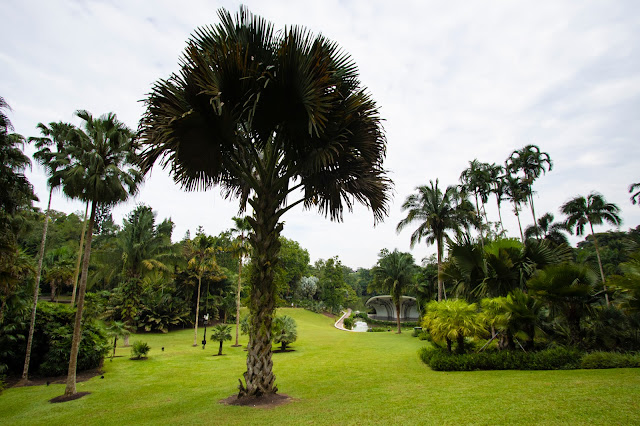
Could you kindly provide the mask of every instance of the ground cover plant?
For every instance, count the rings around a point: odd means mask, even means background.
[[[48,400],[63,393],[64,385],[38,386],[6,389],[0,397],[0,419],[7,424],[103,424],[116,423],[156,424],[160,423],[183,424],[215,422],[222,424],[368,424],[372,423],[395,424],[414,423],[427,424],[486,423],[511,424],[629,424],[637,421],[637,395],[640,390],[640,369],[531,371],[482,371],[449,373],[431,371],[417,356],[418,349],[426,344],[408,333],[350,333],[335,329],[331,318],[301,309],[278,309],[277,315],[290,315],[298,323],[298,337],[294,352],[276,353],[273,357],[278,386],[281,392],[293,398],[292,402],[269,409],[220,405],[218,401],[236,393],[237,375],[246,367],[243,347],[225,347],[226,357],[212,357],[218,346],[191,347],[193,330],[131,336],[132,340],[143,339],[155,350],[145,362],[131,362],[128,358],[130,348],[118,348],[116,358],[104,365],[104,380],[98,376],[77,384],[79,392],[86,391],[91,393],[80,399],[62,404],[50,404]],[[240,343],[245,347],[248,337],[240,335]]]

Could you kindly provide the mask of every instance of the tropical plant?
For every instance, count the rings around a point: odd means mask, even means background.
[[[32,258],[21,249],[14,247],[13,251],[5,252],[0,258],[0,326],[3,324],[5,311],[12,298],[17,297],[20,284],[26,282],[28,276],[34,273],[35,269]]]
[[[520,218],[520,209],[521,204],[526,202],[527,196],[527,186],[520,177],[509,174],[506,174],[503,178],[505,183],[506,195],[513,205],[513,211],[517,219],[522,243],[526,241],[524,236]]]
[[[456,340],[457,346],[457,353],[461,354],[465,354],[465,337],[472,337],[484,335],[486,333],[483,322],[483,317],[477,314],[477,304],[470,304],[463,300],[457,299],[438,302],[432,300],[426,307],[426,312],[423,318],[423,326],[428,332],[433,340],[437,342],[446,342],[448,351],[452,352],[452,342]]]
[[[221,323],[213,327],[210,335],[211,340],[219,342],[219,348],[218,355],[222,355],[223,343],[224,341],[228,341],[232,340],[231,331],[231,326]]]
[[[413,256],[409,253],[403,253],[396,250],[390,253],[387,249],[383,249],[379,254],[379,258],[377,263],[373,270],[374,279],[372,285],[390,294],[396,310],[397,333],[401,334],[401,323],[400,319],[401,315],[400,309],[402,300],[402,294],[406,292],[414,283],[417,270]]]
[[[130,359],[135,359],[139,360],[143,358],[146,358],[151,348],[149,346],[146,342],[139,341],[135,341],[132,345],[131,352],[132,358]]]
[[[514,150],[509,158],[505,162],[507,172],[512,175],[516,175],[518,172],[522,172],[523,176],[522,182],[525,186],[534,222],[534,226],[537,226],[537,222],[533,199],[533,191],[532,187],[534,182],[540,175],[552,170],[553,163],[548,153],[542,152],[538,146],[530,144],[518,150]]]
[[[115,355],[117,345],[117,341],[118,337],[127,335],[131,334],[124,323],[119,321],[115,321],[107,326],[107,335],[113,338],[113,350],[111,358],[112,360]]]
[[[620,209],[614,203],[607,203],[603,196],[597,192],[593,192],[586,197],[582,196],[578,196],[568,201],[560,207],[560,211],[567,216],[566,223],[567,228],[571,229],[575,226],[576,235],[580,236],[584,234],[585,224],[589,224],[596,251],[597,258],[603,287],[604,287],[607,306],[610,304],[605,281],[605,277],[596,236],[593,230],[593,225],[601,225],[604,221],[618,227],[622,222],[619,213]]]
[[[473,193],[475,198],[475,202],[478,220],[481,220],[483,213],[486,221],[487,219],[486,211],[484,206],[488,200],[489,195],[491,191],[491,178],[492,176],[490,164],[480,162],[475,159],[469,162],[469,167],[462,172],[460,176],[461,187],[463,193]],[[484,238],[481,226],[480,229],[481,240],[485,239]],[[483,212],[481,214],[481,205]]]
[[[407,217],[400,221],[396,228],[398,232],[414,222],[418,222],[418,228],[411,234],[411,248],[424,237],[428,244],[436,243],[437,249],[438,275],[438,300],[441,301],[443,297],[442,259],[444,247],[444,239],[448,230],[456,231],[469,220],[469,211],[466,207],[467,201],[463,199],[459,201],[459,195],[453,186],[447,187],[443,193],[438,187],[438,180],[434,183],[430,180],[430,186],[421,186],[416,188],[418,194],[413,194],[407,197],[402,207],[402,211],[408,211]]]
[[[552,316],[560,315],[565,318],[568,328],[569,345],[576,345],[580,343],[582,337],[581,320],[591,309],[590,305],[596,300],[594,293],[595,274],[585,266],[569,263],[548,266],[536,272],[532,278],[528,280],[527,286],[531,295],[546,302],[550,306]]]
[[[234,221],[235,227],[231,229],[231,233],[236,235],[236,240],[233,246],[234,255],[238,257],[239,260],[238,265],[238,280],[236,296],[236,317],[235,346],[239,346],[240,312],[241,303],[240,303],[242,287],[241,284],[241,276],[244,257],[249,254],[249,248],[246,240],[245,239],[251,229],[249,222],[246,217],[238,218],[240,217],[233,217],[232,220]]]
[[[550,213],[546,213],[538,219],[537,226],[531,225],[526,228],[524,234],[525,238],[529,239],[539,235],[544,239],[556,245],[564,244],[568,245],[569,241],[564,232],[571,232],[566,223],[560,222],[554,222],[554,215]]]
[[[285,351],[288,345],[289,345],[297,340],[297,325],[295,320],[291,317],[285,314],[284,316],[276,317],[273,323],[273,331],[272,329],[274,343],[281,345],[281,351]]]
[[[91,202],[91,206],[84,251],[81,277],[79,285],[76,315],[65,395],[76,394],[76,371],[77,357],[82,326],[82,316],[87,282],[93,230],[98,205],[113,205],[127,200],[129,196],[136,193],[143,178],[136,165],[135,146],[133,142],[133,133],[111,113],[95,118],[88,111],[80,110],[75,114],[84,121],[83,129],[76,131],[66,148],[54,161],[59,163],[54,178],[60,180],[64,194],[71,198],[75,198],[87,202]]]
[[[61,246],[47,252],[45,259],[44,280],[49,283],[51,290],[50,300],[53,301],[56,296],[60,286],[65,285],[69,285],[72,283],[73,273],[73,266],[75,254],[68,246]]]
[[[220,9],[220,25],[196,29],[181,61],[181,72],[155,84],[146,102],[147,108],[140,125],[143,167],[147,173],[157,160],[170,167],[174,180],[187,190],[204,189],[220,184],[226,196],[239,198],[241,212],[250,204],[254,215],[248,219],[253,231],[250,236],[253,270],[249,295],[250,328],[245,385],[239,385],[239,396],[258,396],[277,392],[272,368],[270,333],[275,303],[274,269],[278,262],[279,236],[283,228],[282,215],[300,204],[307,208],[314,208],[336,220],[342,220],[344,207],[351,209],[355,200],[371,208],[378,223],[387,213],[391,183],[382,167],[386,143],[376,105],[359,82],[355,63],[333,43],[298,26],[275,32],[272,24],[243,7],[234,19],[228,11]]]

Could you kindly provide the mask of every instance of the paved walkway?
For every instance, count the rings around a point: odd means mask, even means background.
[[[352,311],[349,307],[346,312],[342,315],[334,325],[337,329],[344,331],[355,332],[354,330],[351,330],[344,328],[343,322],[345,318],[347,318],[351,313]]]

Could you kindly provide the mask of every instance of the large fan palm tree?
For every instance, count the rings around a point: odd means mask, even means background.
[[[582,196],[578,196],[570,200],[561,206],[560,211],[567,216],[566,224],[569,229],[575,227],[576,235],[580,236],[584,234],[585,225],[589,224],[594,242],[602,283],[604,287],[607,306],[609,305],[609,298],[606,291],[607,289],[597,239],[593,229],[593,225],[599,225],[605,222],[618,226],[622,223],[619,213],[620,209],[614,203],[607,203],[603,196],[597,192],[593,192],[586,197]]]
[[[249,248],[246,241],[247,234],[252,229],[246,217],[233,217],[232,220],[234,221],[235,227],[231,229],[232,235],[236,235],[236,240],[232,247],[234,255],[238,257],[238,280],[236,296],[236,319],[235,342],[235,347],[239,346],[240,312],[240,301],[242,288],[241,285],[241,276],[244,257],[249,254]]]
[[[537,228],[537,222],[533,199],[533,183],[540,175],[552,170],[553,164],[549,154],[541,151],[539,147],[535,145],[530,144],[518,150],[514,150],[505,163],[506,169],[509,174],[514,175],[521,171],[523,175],[523,181],[526,185],[528,200],[531,208],[534,224]]]
[[[65,149],[55,160],[57,164],[54,177],[60,180],[63,191],[68,197],[91,203],[89,220],[87,227],[81,276],[78,288],[77,307],[65,395],[76,394],[76,369],[86,288],[92,237],[97,207],[101,205],[113,205],[127,200],[129,196],[136,193],[142,180],[142,175],[137,167],[133,134],[112,112],[95,119],[87,110],[76,111],[77,116],[84,121],[82,130],[78,130]]]
[[[277,265],[283,214],[299,205],[317,209],[334,220],[342,220],[344,208],[351,209],[355,200],[371,208],[378,223],[387,213],[391,183],[382,166],[386,145],[377,106],[359,82],[356,65],[335,43],[299,27],[291,27],[277,33],[271,23],[242,7],[235,19],[224,9],[219,11],[220,24],[197,29],[187,45],[179,73],[155,84],[147,100],[147,110],[139,126],[143,147],[143,169],[148,172],[156,161],[170,167],[174,180],[187,190],[204,189],[219,185],[225,197],[239,197],[241,213],[250,205],[254,212],[248,219],[253,232],[248,236],[253,249],[250,300],[250,335],[244,386],[241,381],[239,396],[277,393],[271,358],[271,328],[275,304],[274,269]]]
[[[429,187],[425,185],[416,188],[417,193],[409,195],[402,206],[402,211],[408,211],[407,216],[397,224],[397,233],[414,222],[418,222],[418,228],[411,234],[411,247],[425,238],[428,244],[436,243],[437,249],[438,277],[438,301],[442,300],[444,292],[442,270],[442,261],[444,246],[444,239],[447,231],[452,230],[456,231],[470,220],[468,201],[464,199],[460,200],[455,186],[448,186],[443,193],[438,186],[438,179],[434,184],[432,180]]]
[[[401,253],[397,249],[391,252],[385,249],[380,253],[378,262],[372,271],[374,278],[373,285],[389,292],[396,309],[397,334],[401,334],[401,310],[402,295],[415,281],[415,276],[417,269],[413,256],[409,253]]]

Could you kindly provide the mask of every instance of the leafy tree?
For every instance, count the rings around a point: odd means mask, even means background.
[[[538,219],[537,226],[532,225],[526,228],[524,234],[527,240],[538,235],[542,236],[546,240],[556,245],[564,244],[568,245],[569,241],[564,232],[571,232],[566,223],[558,222],[553,222],[554,218],[554,215],[550,213],[546,213]]]
[[[147,101],[147,110],[140,124],[144,171],[148,171],[157,160],[170,167],[174,180],[187,190],[204,189],[220,184],[226,197],[239,197],[241,212],[249,205],[254,209],[250,218],[253,271],[251,281],[249,304],[251,329],[247,357],[246,387],[241,383],[239,396],[259,396],[276,392],[271,358],[271,328],[276,299],[274,276],[280,245],[279,236],[283,228],[282,215],[300,204],[307,208],[314,208],[336,220],[341,220],[345,206],[351,210],[355,199],[371,208],[377,223],[387,214],[390,183],[382,166],[386,143],[376,105],[359,83],[356,66],[333,42],[295,26],[277,32],[269,22],[242,7],[235,19],[224,8],[219,11],[220,25],[196,29],[182,59],[180,72],[156,83]]]
[[[133,141],[133,133],[111,113],[95,118],[88,111],[80,110],[75,114],[84,121],[83,130],[78,130],[64,151],[54,159],[60,164],[55,173],[55,179],[60,179],[63,191],[69,197],[91,203],[81,277],[79,286],[76,315],[65,395],[76,394],[76,364],[82,325],[81,323],[87,282],[92,238],[97,205],[113,205],[126,200],[131,195],[136,193],[143,177],[134,164],[136,160]]]
[[[595,275],[585,266],[567,263],[552,265],[538,271],[527,283],[531,295],[546,302],[550,306],[552,314],[559,314],[563,316],[567,323],[569,331],[569,344],[579,344],[581,340],[581,320],[590,310],[590,304],[595,300],[593,288],[595,281]]]
[[[218,355],[222,355],[223,342],[232,340],[231,331],[231,326],[221,323],[213,327],[211,333],[211,340],[219,342],[219,348]]]
[[[400,221],[397,226],[397,231],[399,232],[414,222],[418,222],[418,228],[411,234],[411,248],[424,237],[428,244],[436,243],[437,249],[438,273],[438,300],[442,301],[443,295],[442,260],[444,245],[444,239],[448,230],[458,231],[461,225],[469,220],[468,211],[465,205],[469,201],[463,200],[456,204],[458,195],[454,186],[447,187],[443,193],[438,187],[438,179],[435,184],[430,180],[430,186],[421,186],[416,188],[418,194],[413,194],[407,197],[402,207],[402,211],[408,211],[407,217]]]
[[[15,250],[3,254],[0,258],[0,325],[3,325],[5,311],[12,298],[18,294],[18,290],[19,284],[24,283],[29,275],[34,273],[35,269],[32,258],[18,248],[13,249]]]
[[[537,226],[537,222],[533,200],[533,189],[532,191],[533,182],[542,174],[552,170],[553,163],[548,153],[542,152],[538,146],[530,144],[518,150],[514,150],[509,158],[505,162],[507,172],[512,175],[522,172],[523,176],[523,181],[527,189],[526,194],[528,197],[534,222],[534,226]]]
[[[346,304],[352,301],[355,297],[355,293],[352,288],[347,285],[344,279],[344,275],[342,269],[342,264],[337,256],[324,261],[318,261],[317,265],[319,268],[319,288],[320,298],[332,312],[336,313],[340,309]]]
[[[314,276],[301,277],[299,291],[301,297],[307,299],[312,299],[318,290],[318,283],[319,279]]]
[[[478,315],[476,304],[470,304],[463,300],[455,299],[438,302],[434,301],[427,304],[426,313],[423,318],[423,325],[428,331],[434,341],[439,342],[446,342],[448,351],[452,352],[452,342],[457,341],[457,352],[461,354],[465,353],[464,338],[483,335],[485,331],[482,317]]]
[[[402,296],[414,283],[417,270],[413,256],[409,253],[403,253],[396,250],[389,252],[386,248],[380,252],[378,261],[372,272],[374,276],[373,285],[389,293],[396,308],[397,334],[401,333],[400,311]]]
[[[589,224],[594,241],[602,283],[604,287],[607,306],[609,305],[609,301],[598,243],[593,229],[593,225],[599,225],[605,222],[618,226],[623,222],[619,215],[619,209],[614,203],[607,203],[603,196],[597,192],[593,192],[586,197],[582,196],[578,196],[570,200],[561,206],[560,211],[567,216],[566,225],[571,230],[575,225],[576,235],[583,235],[585,224]]]
[[[283,298],[282,302],[289,302],[297,290],[300,281],[307,271],[307,267],[310,261],[310,257],[308,251],[300,246],[298,242],[280,236],[280,250],[278,262],[275,272],[275,278],[276,284],[279,290],[279,295]]]
[[[272,329],[274,343],[281,345],[281,351],[284,352],[289,345],[297,340],[297,325],[294,319],[287,315],[276,317],[273,324],[273,331]]]

